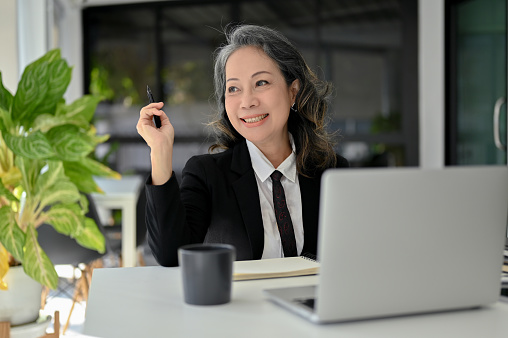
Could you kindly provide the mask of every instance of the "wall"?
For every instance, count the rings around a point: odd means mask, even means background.
[[[16,89],[19,76],[18,72],[17,31],[16,0],[2,0],[0,3],[0,44],[2,52],[0,54],[0,71],[2,74],[2,80],[5,87],[13,93]]]
[[[444,136],[445,124],[444,62],[444,0],[420,0],[418,9],[419,17],[419,119],[419,145],[420,167],[425,168],[438,168],[444,166],[445,154],[445,140]]]
[[[24,68],[30,63],[44,54],[47,50],[46,8],[47,0],[1,0],[0,5],[0,44],[2,52],[0,54],[0,69],[5,86],[14,94],[17,87],[17,83],[21,75]]]

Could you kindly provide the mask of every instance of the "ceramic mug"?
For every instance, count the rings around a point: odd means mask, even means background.
[[[233,268],[233,261],[235,260],[236,252],[234,246],[226,244],[193,244],[182,246],[178,251],[179,263],[182,275],[182,279],[184,292],[184,299],[187,304],[198,305],[216,305],[228,303],[231,299],[231,295]]]

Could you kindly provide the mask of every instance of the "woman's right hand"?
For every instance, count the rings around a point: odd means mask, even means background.
[[[174,129],[167,116],[161,109],[165,105],[161,102],[152,103],[144,107],[140,110],[140,117],[136,127],[139,134],[145,141],[151,150],[152,178],[152,184],[157,185],[161,185],[168,181],[172,174],[172,156],[174,140]],[[157,129],[153,120],[153,116],[159,116],[161,121],[161,127]]]

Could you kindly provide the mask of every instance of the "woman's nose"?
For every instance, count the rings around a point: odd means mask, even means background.
[[[242,108],[248,109],[253,108],[259,105],[259,101],[256,95],[255,96],[253,92],[247,91],[243,93],[242,100]]]

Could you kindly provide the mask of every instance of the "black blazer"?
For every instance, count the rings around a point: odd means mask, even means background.
[[[182,173],[182,180],[180,188],[174,174],[168,182],[160,186],[151,185],[151,177],[148,178],[146,187],[147,199],[147,214],[146,218],[148,243],[157,262],[163,266],[178,266],[177,249],[182,245],[194,243],[225,243],[234,245],[236,249],[236,260],[261,259],[264,247],[264,232],[257,186],[255,175],[245,140],[232,148],[217,154],[208,154],[192,157],[187,163]],[[318,221],[321,171],[311,179],[299,174],[299,181],[302,199],[302,212],[304,231],[304,246],[302,252],[317,254]],[[337,167],[349,167],[348,161],[338,155]]]

